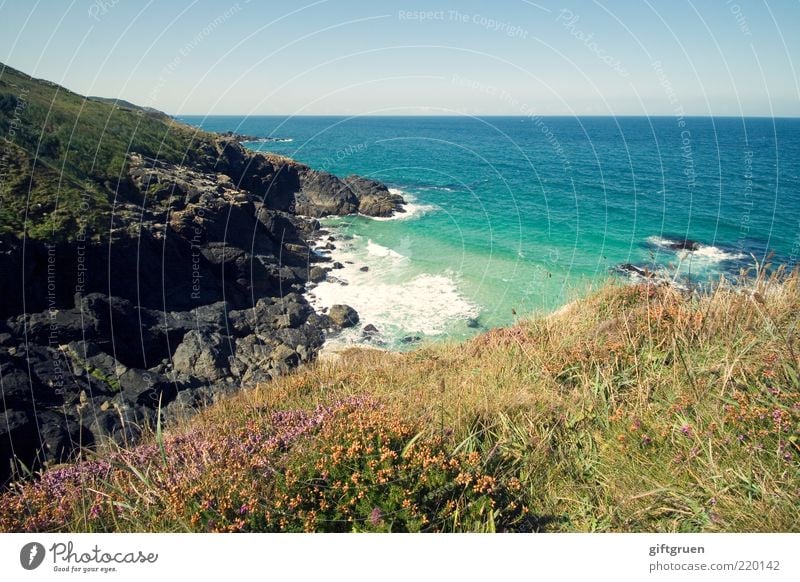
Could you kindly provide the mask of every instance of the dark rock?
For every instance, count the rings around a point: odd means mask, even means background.
[[[331,323],[330,319],[327,315],[323,314],[312,313],[308,318],[307,322],[311,327],[319,329],[327,329],[331,327]]]
[[[239,365],[239,371],[241,375],[251,368],[262,367],[266,369],[273,349],[271,342],[267,342],[254,335],[237,339],[235,346],[235,358]]]
[[[296,351],[291,347],[284,344],[279,344],[270,354],[270,360],[276,364],[282,364],[295,365],[299,362],[299,357]]]
[[[274,339],[281,343],[288,345],[294,350],[302,355],[304,360],[308,360],[312,358],[315,351],[322,345],[324,338],[322,330],[309,325],[305,325],[296,329],[290,328],[278,330],[274,333]]]
[[[323,281],[326,277],[328,272],[325,268],[317,266],[312,266],[309,270],[309,280],[313,282],[319,282]]]
[[[359,270],[363,272],[368,272],[370,270],[369,266],[361,266]]]
[[[624,263],[617,266],[616,270],[622,273],[632,274],[639,277],[647,279],[651,279],[655,277],[655,273],[654,273],[645,267],[639,267],[635,265],[628,263]]]
[[[671,241],[665,246],[673,250],[681,250],[696,251],[699,247],[699,243],[696,241],[688,239],[678,240]]]
[[[295,293],[290,293],[282,299],[276,298],[260,298],[252,309],[233,311],[229,312],[229,318],[231,329],[236,336],[243,337],[259,331],[282,329],[288,327],[297,327],[303,324],[314,311],[303,297]]]
[[[173,356],[173,367],[178,372],[212,381],[218,380],[229,375],[229,358],[232,354],[232,339],[215,332],[211,332],[192,330],[187,333]]]
[[[121,391],[133,401],[140,405],[155,409],[160,405],[164,406],[176,397],[178,390],[178,385],[162,375],[146,370],[132,369],[127,370],[118,377]]]
[[[332,324],[335,326],[343,328],[351,327],[355,325],[359,322],[359,316],[355,309],[349,306],[340,304],[335,304],[330,309],[328,315]]]
[[[115,398],[106,410],[98,410],[87,419],[87,427],[96,442],[110,441],[120,446],[130,446],[136,444],[140,439],[145,427],[152,426],[153,413],[147,409],[136,405],[122,398]]]
[[[367,324],[361,331],[365,334],[375,334],[379,333],[379,330],[372,324]]]
[[[12,475],[11,465],[23,464],[30,469],[34,469],[40,446],[39,433],[34,414],[31,410],[21,410],[6,408],[3,414],[3,422],[0,422],[0,467],[0,486],[5,485],[10,479]]]
[[[41,381],[37,375],[29,373],[28,363],[24,357],[11,357],[9,353],[0,352],[0,378],[2,378],[2,402],[4,407],[25,409],[31,406],[32,400],[37,403],[43,405],[47,404],[56,405],[63,402],[63,398],[56,393],[56,388]],[[51,379],[55,379],[51,369],[50,373]],[[61,377],[69,371],[65,370],[61,373]]]
[[[401,339],[401,343],[406,344],[416,343],[422,340],[421,336],[415,335],[413,336],[406,336]]]
[[[334,262],[332,266],[333,269],[343,269],[344,267],[344,265],[340,262]]]
[[[295,202],[295,207],[298,214],[314,217],[320,217],[330,215],[344,215],[353,214],[358,211],[359,201],[351,188],[334,175],[309,169],[305,169],[300,173],[301,189],[296,195]]]
[[[376,181],[357,176],[349,176],[343,180],[347,186],[355,195],[359,201],[358,211],[362,214],[370,216],[383,217],[390,217],[396,212],[404,212],[403,206],[405,202],[402,196],[391,193],[385,185]]]
[[[231,306],[226,300],[200,306],[188,311],[162,313],[160,317],[156,318],[156,322],[151,329],[160,334],[169,335],[173,341],[178,338],[173,348],[179,343],[185,333],[191,330],[200,330],[224,332],[227,326],[227,313]]]
[[[82,445],[87,446],[91,444],[90,438],[86,438],[79,423],[74,419],[64,414],[53,411],[45,411],[38,414],[37,419],[39,427],[40,445],[38,453],[39,460],[46,465],[54,463],[62,463],[70,459],[76,450]]]
[[[237,263],[236,261],[246,254],[244,250],[230,245],[224,242],[211,242],[203,246],[200,251],[204,258],[212,265],[218,266],[224,269],[226,265],[230,268]]]
[[[220,401],[221,399],[239,389],[236,383],[226,382],[218,382],[198,386],[190,390],[186,390],[179,392],[175,400],[168,405],[165,409],[165,419],[169,420],[173,420],[177,418],[186,418],[201,408]]]

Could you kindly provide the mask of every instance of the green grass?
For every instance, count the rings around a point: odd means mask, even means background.
[[[667,287],[609,285],[559,313],[490,332],[464,344],[430,346],[407,354],[353,350],[337,362],[321,362],[284,378],[235,395],[132,450],[97,453],[95,460],[45,473],[40,481],[23,483],[0,499],[0,530],[137,531],[579,531],[735,532],[800,530],[797,508],[800,491],[800,364],[796,328],[800,300],[797,277],[759,277],[741,288],[724,287],[703,296],[687,296]]]
[[[81,229],[87,229],[90,235],[100,236],[109,229],[110,212],[120,184],[125,178],[126,154],[134,152],[175,163],[193,163],[201,160],[213,140],[212,136],[179,123],[160,113],[85,98],[49,82],[34,79],[9,67],[3,67],[0,76],[0,195],[0,233],[21,236],[25,231],[30,238],[54,241],[75,238]]]

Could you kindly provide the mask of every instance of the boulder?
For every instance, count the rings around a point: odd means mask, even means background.
[[[331,307],[328,313],[331,322],[335,327],[346,328],[356,325],[359,321],[359,316],[355,309],[347,305],[337,304]]]
[[[324,281],[327,275],[328,270],[322,267],[318,266],[312,266],[309,270],[308,279],[313,282],[319,282]]]
[[[344,182],[359,200],[358,212],[367,216],[382,217],[390,217],[396,212],[404,212],[403,206],[405,202],[401,195],[391,193],[385,185],[380,182],[354,175],[345,178]]]
[[[218,380],[229,375],[229,358],[232,354],[233,339],[214,332],[192,330],[187,333],[172,358],[174,368],[177,372],[212,381]]]

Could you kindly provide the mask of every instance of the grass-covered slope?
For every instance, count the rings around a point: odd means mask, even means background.
[[[798,531],[800,384],[800,346],[797,341],[798,278],[761,280],[747,291],[721,288],[709,295],[689,298],[668,287],[610,285],[558,314],[487,333],[465,344],[432,347],[405,354],[357,350],[338,363],[319,363],[296,374],[236,395],[133,450],[112,452],[83,463],[54,469],[0,497],[0,530],[155,531],[406,531]]]
[[[153,110],[80,96],[50,82],[39,80],[0,64],[0,234],[21,235],[26,228],[28,236],[38,239],[55,240],[73,238],[82,227],[99,234],[108,229],[110,211],[120,184],[127,153],[134,152],[173,163],[193,162],[212,138]]]

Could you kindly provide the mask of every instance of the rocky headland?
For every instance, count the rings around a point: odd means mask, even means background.
[[[0,483],[6,483],[15,473],[69,460],[79,449],[109,440],[129,446],[161,416],[167,422],[214,401],[228,392],[269,380],[315,358],[326,337],[358,317],[350,307],[338,306],[329,314],[316,312],[303,296],[309,283],[325,279],[331,260],[313,250],[322,232],[317,217],[358,213],[373,216],[389,216],[402,210],[403,200],[380,183],[353,175],[342,179],[281,157],[250,152],[241,146],[236,136],[206,136],[188,163],[178,164],[135,152],[127,153],[124,174],[114,189],[107,229],[80,229],[51,241],[3,234],[0,240],[0,294],[0,370],[4,423],[0,423]]]

